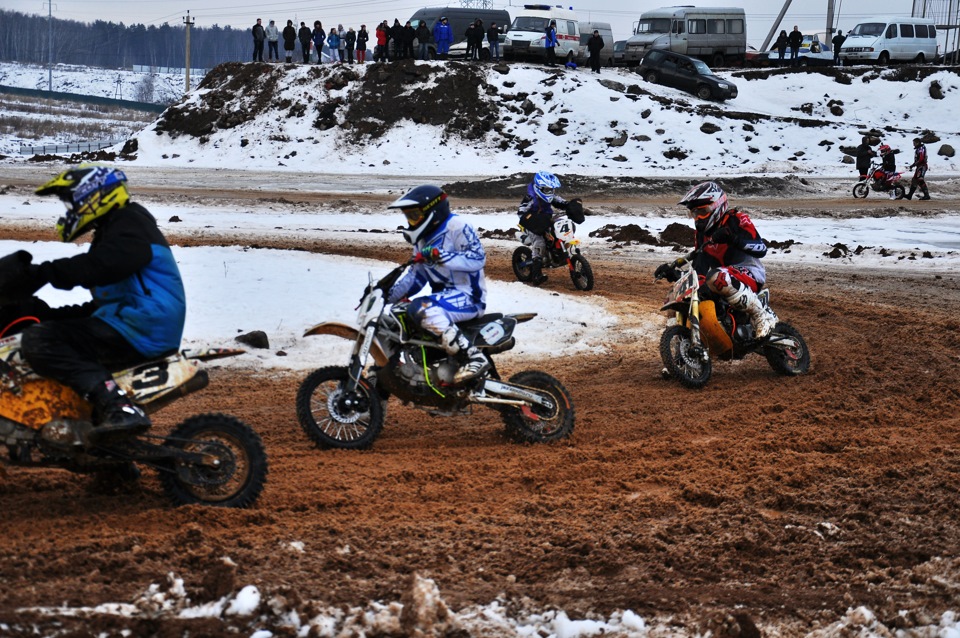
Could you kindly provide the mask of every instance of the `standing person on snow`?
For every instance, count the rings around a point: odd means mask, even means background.
[[[842,30],[838,30],[837,34],[832,39],[834,63],[835,66],[840,66],[841,64],[840,54],[842,47],[846,40],[846,36],[844,36]]]
[[[545,34],[544,43],[546,58],[546,65],[554,67],[556,58],[555,53],[555,48],[558,43],[556,29],[556,20],[552,20],[545,29]]]
[[[591,68],[595,73],[599,73],[601,65],[600,56],[600,52],[605,46],[602,38],[600,35],[598,30],[594,30],[592,36],[589,40],[587,46],[589,53],[589,59]]]
[[[490,59],[498,64],[501,60],[500,55],[500,41],[499,43],[500,31],[495,22],[491,22],[491,26],[487,29],[486,36],[490,52]]]
[[[292,20],[288,20],[287,25],[283,30],[282,35],[284,42],[284,44],[286,63],[292,63],[293,52],[297,38],[297,33]]]
[[[784,66],[784,59],[789,40],[788,36],[785,30],[781,30],[779,35],[773,47],[777,51],[779,66]]]
[[[403,27],[397,18],[395,18],[394,24],[390,27],[388,32],[392,49],[392,60],[402,59],[403,55]]]
[[[254,42],[253,61],[256,62],[263,62],[263,54],[264,42],[266,38],[266,32],[262,24],[262,19],[258,18],[255,25],[252,28],[252,34]]]
[[[861,143],[856,149],[856,167],[861,180],[865,180],[869,178],[869,172],[872,162],[872,158],[876,157],[876,153],[872,148],[870,144],[870,138],[863,135]]]
[[[298,34],[298,38],[302,49],[303,63],[308,64],[310,60],[310,50],[312,39],[312,33],[309,27],[306,26],[305,22],[301,22]]]
[[[345,50],[347,57],[347,62],[354,64],[354,50],[357,38],[357,34],[352,27],[349,27],[344,38]]]
[[[803,34],[799,30],[796,24],[788,37],[788,41],[791,48],[790,62],[791,66],[799,66],[799,58],[798,58],[800,49],[803,42]]]
[[[55,195],[65,203],[67,211],[57,224],[57,233],[62,242],[71,242],[93,229],[93,237],[86,253],[27,266],[19,281],[30,294],[49,282],[56,289],[88,288],[93,300],[83,304],[52,309],[41,301],[34,302],[34,315],[41,321],[23,331],[21,353],[37,374],[69,386],[93,405],[94,440],[141,433],[151,426],[149,418],[115,382],[110,371],[131,367],[147,360],[174,352],[180,347],[186,312],[184,286],[170,247],[151,214],[141,205],[130,202],[124,172],[104,166],[84,163],[57,176],[35,190],[39,196]]]
[[[268,61],[275,61],[279,62],[279,55],[278,44],[280,33],[276,25],[274,20],[270,20],[268,25],[265,30],[268,46]]]
[[[437,52],[438,59],[447,59],[449,50],[453,42],[452,28],[449,24],[447,18],[442,16],[438,22],[434,25],[433,32],[433,37],[436,44]]]
[[[485,263],[484,249],[474,228],[460,216],[451,213],[446,193],[437,186],[423,185],[411,190],[390,205],[389,209],[400,209],[406,217],[408,227],[402,232],[406,241],[413,246],[413,265],[387,294],[387,303],[395,303],[430,286],[432,293],[412,300],[407,311],[408,316],[424,329],[437,336],[449,355],[464,353],[467,359],[453,377],[457,384],[478,377],[490,368],[490,363],[486,356],[462,334],[455,324],[482,316],[486,308]]]
[[[920,138],[914,138],[913,142],[915,153],[914,161],[909,168],[915,169],[911,182],[910,189],[906,196],[907,199],[912,199],[915,190],[919,187],[923,194],[918,200],[929,200],[930,198],[925,180],[925,175],[927,171],[927,151],[925,146]]]
[[[375,33],[377,43],[374,56],[374,62],[383,62],[388,61],[388,33],[389,29],[385,20],[377,27]]]
[[[429,44],[431,37],[431,33],[424,20],[420,20],[415,32],[418,43],[418,59],[423,60],[429,60]]]
[[[552,173],[545,171],[535,173],[533,180],[527,187],[527,191],[518,208],[519,222],[530,238],[533,261],[531,268],[531,283],[536,286],[542,285],[549,278],[542,272],[543,262],[547,247],[544,235],[553,225],[555,213],[553,208],[564,210],[574,223],[582,223],[584,219],[582,201],[578,198],[568,201],[556,194],[561,187],[559,179]]]
[[[312,38],[315,50],[318,58],[317,63],[322,65],[322,51],[326,37],[325,31],[320,20],[316,20],[314,23],[314,27],[312,33]]]
[[[733,307],[744,310],[749,316],[757,339],[765,339],[776,326],[778,320],[772,310],[765,308],[756,293],[765,285],[765,270],[760,260],[766,253],[768,247],[755,228],[749,216],[738,208],[728,209],[726,194],[716,182],[705,182],[694,186],[678,203],[686,206],[695,221],[695,251],[686,257],[660,266],[655,272],[657,277],[668,277],[679,266],[692,259],[696,272],[705,278],[707,286],[712,293],[720,295]]]
[[[341,62],[340,55],[340,37],[336,28],[331,28],[327,39],[327,43],[330,55],[331,63]]]
[[[365,63],[367,47],[367,43],[369,39],[369,35],[366,29],[366,26],[362,24],[359,31],[357,32],[356,43],[357,62],[361,63]]]

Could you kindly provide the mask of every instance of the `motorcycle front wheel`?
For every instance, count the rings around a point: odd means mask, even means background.
[[[692,343],[690,330],[684,326],[674,325],[668,327],[663,334],[660,341],[660,355],[667,372],[684,386],[695,389],[702,388],[710,379],[712,372],[712,364],[709,358],[704,359],[695,350]]]
[[[575,411],[571,397],[565,388],[558,380],[547,374],[539,371],[523,371],[509,378],[509,383],[551,394],[554,405],[550,410],[540,406],[526,407],[522,409],[510,407],[500,409],[501,417],[505,425],[508,436],[518,442],[538,443],[555,441],[569,436],[574,429]]]
[[[384,423],[384,410],[377,393],[363,376],[353,392],[348,392],[345,387],[349,379],[347,367],[326,367],[314,371],[302,383],[296,396],[296,408],[298,420],[306,435],[321,448],[352,449],[365,449],[370,447],[381,431]]]
[[[869,185],[865,182],[858,182],[853,188],[853,196],[856,198],[862,199],[867,197],[869,192]]]
[[[899,200],[905,198],[906,191],[904,186],[898,184],[898,185],[894,186],[894,191],[895,199]]]
[[[770,345],[764,347],[763,353],[772,369],[779,374],[789,376],[805,374],[809,370],[810,356],[806,343],[798,331],[790,325],[779,321],[771,335],[774,339],[778,335],[787,337],[797,342],[797,347],[786,348]]]
[[[161,471],[160,478],[165,493],[176,505],[200,504],[236,508],[245,508],[253,505],[264,487],[268,470],[268,464],[262,441],[256,432],[240,420],[224,414],[205,414],[189,418],[176,427],[166,439],[164,445],[205,457],[206,461],[194,463],[181,460],[176,461],[170,471]]]
[[[594,285],[594,278],[591,266],[587,260],[581,255],[576,255],[571,258],[571,264],[570,275],[576,289],[583,291],[588,291],[592,289]]]
[[[513,271],[518,281],[526,283],[532,281],[532,252],[530,248],[526,246],[520,246],[514,252],[512,258],[512,263]]]

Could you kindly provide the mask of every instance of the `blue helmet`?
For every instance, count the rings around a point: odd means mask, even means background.
[[[401,231],[408,243],[415,244],[421,236],[427,236],[444,222],[450,215],[450,208],[446,193],[439,187],[431,185],[421,185],[411,190],[387,207],[393,209],[399,208],[404,214],[408,223],[407,229]]]
[[[533,181],[533,190],[538,197],[548,203],[552,202],[557,191],[561,186],[559,179],[552,173],[545,171],[540,171],[535,174]]]

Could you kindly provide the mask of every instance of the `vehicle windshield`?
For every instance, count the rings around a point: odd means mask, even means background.
[[[549,22],[547,18],[532,16],[518,16],[511,25],[510,31],[528,31],[541,32],[545,29]]]
[[[669,33],[671,28],[671,20],[668,18],[658,18],[654,19],[643,19],[638,22],[636,27],[635,34],[652,33]]]
[[[882,34],[886,27],[886,23],[861,23],[848,33],[848,36],[878,36]]]

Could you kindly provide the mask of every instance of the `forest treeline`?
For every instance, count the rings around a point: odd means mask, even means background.
[[[100,20],[85,22],[57,19],[0,9],[0,60],[27,63],[47,63],[50,57],[49,42],[53,44],[53,62],[111,68],[128,68],[134,65],[169,67],[184,67],[186,59],[186,26],[182,24],[172,25],[166,23],[160,26],[139,24],[127,25]],[[248,60],[252,53],[252,38],[249,27],[239,29],[217,26],[203,27],[193,24],[190,35],[190,67],[210,69],[222,62]]]

